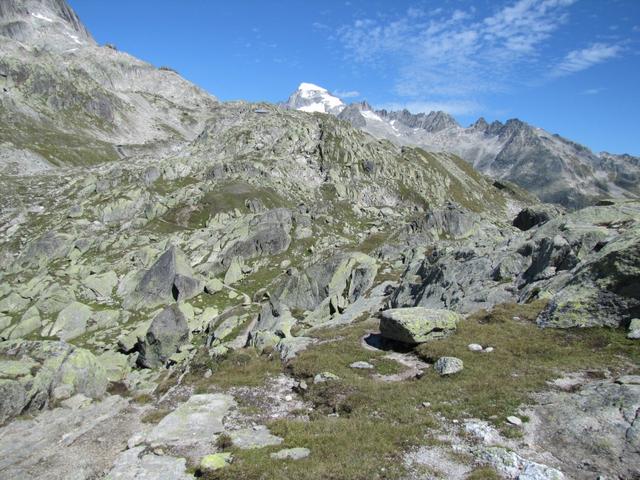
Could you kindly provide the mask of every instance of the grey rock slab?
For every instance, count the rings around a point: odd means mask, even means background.
[[[83,280],[84,285],[91,289],[98,297],[105,298],[111,297],[113,290],[118,285],[118,277],[116,273],[111,271],[102,274],[90,275]]]
[[[79,302],[73,302],[60,311],[55,322],[49,332],[49,336],[55,336],[65,341],[70,340],[79,336],[86,332],[88,321],[92,313],[91,308]]]
[[[588,381],[579,388],[568,391],[553,391],[536,395],[537,404],[526,411],[529,421],[524,425],[525,439],[554,454],[557,459],[562,462],[562,471],[574,478],[584,478],[594,470],[608,478],[632,478],[638,474],[640,462],[640,438],[638,431],[640,404],[640,384],[633,380],[618,380]]]
[[[236,404],[232,396],[221,394],[199,394],[191,396],[188,401],[180,405],[157,424],[147,436],[147,442],[152,445],[187,446],[202,443],[210,444],[214,441],[216,436],[224,431],[223,419]]]
[[[37,418],[17,419],[0,429],[0,477],[4,479],[43,480],[103,478],[104,472],[109,470],[126,444],[126,440],[137,430],[144,428],[140,421],[140,411],[128,408],[128,401],[118,396],[109,396],[103,400],[78,404],[76,408],[59,408],[42,412]]]
[[[508,449],[500,447],[489,447],[479,452],[477,456],[482,462],[487,463],[497,470],[501,474],[510,479],[539,480],[565,480],[564,474],[558,470],[529,460]]]
[[[266,426],[256,426],[256,427],[237,430],[229,432],[233,445],[241,449],[253,449],[282,444],[283,439],[274,435],[272,435]]]
[[[307,349],[310,345],[314,344],[317,340],[310,337],[290,337],[282,339],[276,346],[276,349],[280,354],[282,360],[287,361],[293,359],[298,353]]]
[[[62,342],[13,340],[0,343],[0,357],[5,359],[2,367],[7,377],[15,379],[3,384],[4,400],[0,414],[5,420],[24,412],[37,413],[51,405],[56,395],[70,396],[76,393],[80,393],[97,400],[105,395],[108,381],[103,367],[89,351]],[[29,366],[29,373],[27,374],[15,365],[17,361]],[[22,389],[25,394],[22,402]],[[14,399],[8,404],[9,399]]]
[[[186,472],[186,459],[173,457],[164,455],[157,455],[152,452],[147,452],[144,447],[139,446],[128,450],[119,455],[109,473],[106,475],[105,480],[191,480],[195,478],[192,475]]]
[[[9,420],[19,415],[27,405],[28,399],[27,392],[24,386],[19,381],[4,379],[0,379],[0,425]]]
[[[29,302],[28,300],[23,298],[15,292],[12,292],[6,297],[0,300],[0,313],[14,313],[20,311],[24,309],[28,306]]]

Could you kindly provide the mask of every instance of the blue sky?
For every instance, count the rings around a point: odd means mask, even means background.
[[[320,84],[349,101],[367,100],[376,107],[407,108],[415,112],[441,109],[450,112],[465,126],[482,115],[488,120],[518,118],[587,145],[594,150],[640,155],[640,0],[512,0],[504,1],[428,0],[330,0],[318,1],[268,0],[207,1],[203,0],[68,0],[100,43],[112,42],[122,49],[153,64],[170,66],[223,100],[237,99],[276,101],[285,99],[302,81]]]

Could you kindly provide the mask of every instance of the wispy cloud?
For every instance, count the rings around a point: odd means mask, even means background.
[[[596,43],[586,48],[570,51],[565,57],[555,68],[552,72],[552,76],[556,77],[569,75],[581,71],[585,70],[593,66],[616,57],[621,53],[622,47],[618,45],[600,43]]]
[[[501,90],[519,68],[534,59],[540,45],[567,20],[567,8],[577,0],[518,0],[484,17],[478,17],[476,10],[453,10],[425,20],[418,17],[413,9],[406,16],[386,22],[376,19],[360,19],[340,29],[339,36],[351,59],[357,62],[375,65],[395,65],[397,69],[396,93],[405,96],[441,95],[448,96],[465,96],[473,93]]]
[[[605,89],[601,88],[590,88],[592,89],[587,89],[582,91],[581,94],[584,95],[596,95],[600,93]]]
[[[357,64],[383,68],[393,76],[395,94],[414,104],[448,106],[447,111],[460,113],[472,111],[473,100],[485,94],[508,90],[514,86],[530,83],[532,78],[543,78],[550,67],[556,77],[575,73],[620,54],[619,46],[596,43],[587,48],[568,53],[560,63],[554,66],[548,55],[554,36],[568,20],[570,8],[577,0],[512,0],[500,8],[481,15],[475,8],[441,10],[437,13],[411,8],[403,16],[361,18],[339,29],[337,35],[346,51],[347,58]],[[426,99],[433,100],[428,103],[416,101]]]
[[[351,90],[353,91],[336,91],[332,92],[333,94],[334,95],[342,99],[346,99],[351,98],[360,97],[361,95],[359,91]]]

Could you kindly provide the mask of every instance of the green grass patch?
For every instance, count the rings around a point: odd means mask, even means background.
[[[275,356],[261,356],[250,348],[232,351],[222,358],[210,358],[206,348],[201,348],[191,362],[190,370],[184,380],[186,384],[194,385],[197,391],[206,392],[212,387],[228,388],[238,386],[262,386],[269,377],[279,374],[282,370],[282,365],[279,358]],[[204,374],[209,369],[213,373],[209,378],[205,378]]]
[[[639,359],[638,347],[621,331],[605,329],[577,330],[540,330],[533,321],[545,303],[539,302],[528,305],[503,305],[490,312],[480,312],[461,322],[457,333],[445,339],[424,344],[415,350],[423,357],[430,360],[445,355],[457,356],[465,361],[465,369],[460,374],[442,378],[430,368],[421,379],[385,383],[369,374],[349,367],[352,362],[361,360],[391,368],[382,357],[385,353],[366,350],[361,345],[361,337],[377,325],[374,319],[336,330],[321,330],[314,333],[323,343],[303,352],[286,366],[292,375],[307,381],[308,387],[305,397],[315,408],[308,421],[297,419],[281,419],[269,423],[269,429],[286,440],[282,446],[250,451],[233,450],[235,460],[230,467],[204,478],[215,479],[392,479],[404,476],[402,454],[412,446],[435,444],[439,425],[435,412],[450,418],[477,417],[492,421],[509,436],[513,432],[503,423],[506,416],[516,413],[519,406],[529,401],[530,394],[548,388],[546,382],[566,372],[606,369],[622,371],[630,360],[637,363]],[[260,357],[230,358],[219,380],[228,384],[238,384],[240,376],[256,384],[265,377],[258,373]],[[268,455],[278,448],[307,447],[312,451],[310,458],[294,462],[272,460]],[[477,480],[498,478],[492,469],[478,467],[468,478]],[[313,385],[313,375],[326,371],[336,374],[341,379]],[[494,346],[494,353],[475,353],[466,349],[469,342]],[[431,409],[419,408],[424,401],[432,402]]]
[[[456,334],[440,341],[423,344],[416,349],[426,361],[432,361],[442,356],[454,356],[463,360],[465,368],[460,374],[441,379],[431,370],[422,381],[431,385],[429,396],[435,410],[454,418],[462,414],[495,420],[499,425],[523,403],[528,401],[529,393],[545,389],[547,382],[567,372],[595,369],[618,369],[623,367],[625,358],[638,362],[640,355],[636,345],[626,338],[623,331],[601,328],[573,330],[539,329],[533,321],[545,303],[539,302],[529,305],[504,305],[496,307],[492,313],[481,311],[461,323]],[[496,348],[492,353],[470,352],[467,347],[471,342]]]

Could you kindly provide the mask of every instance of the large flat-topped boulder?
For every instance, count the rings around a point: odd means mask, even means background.
[[[457,323],[460,319],[459,314],[447,310],[431,309],[420,307],[390,309],[381,313],[380,330],[383,337],[392,340],[408,344],[416,344],[444,337],[455,331]]]

